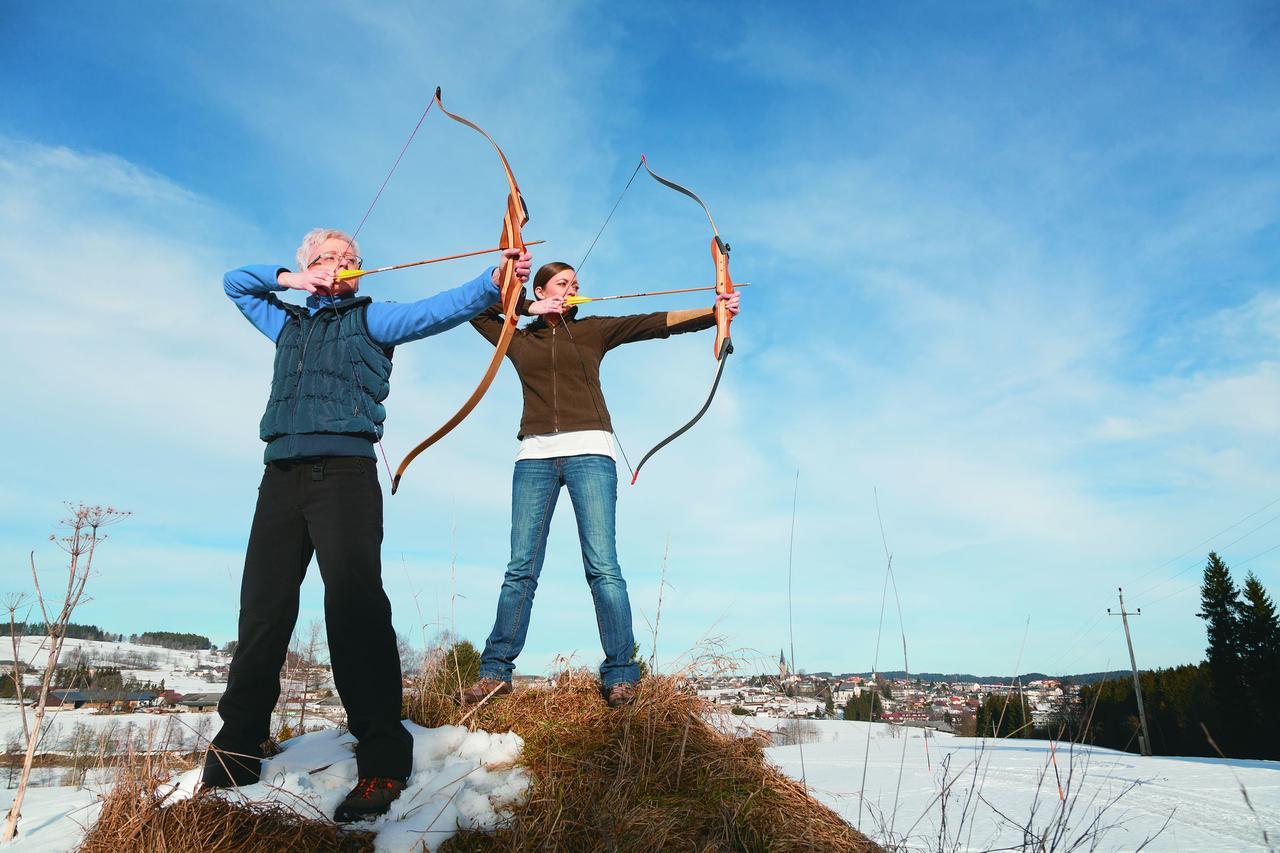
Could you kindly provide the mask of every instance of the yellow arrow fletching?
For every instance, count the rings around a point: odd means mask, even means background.
[[[594,299],[590,297],[576,296],[570,296],[565,299],[565,304],[570,307],[594,301]]]
[[[337,272],[335,275],[335,281],[345,281],[359,278],[365,275],[369,271],[356,269],[345,269]]]

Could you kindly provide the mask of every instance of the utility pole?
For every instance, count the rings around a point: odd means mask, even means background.
[[[1110,608],[1106,609],[1109,615],[1118,615],[1122,618],[1127,642],[1136,697],[1142,733],[1139,739],[1140,743],[1140,753],[1144,756],[1151,756],[1150,741],[1139,676],[1132,644],[1127,617],[1131,615],[1141,616],[1141,607],[1134,612],[1126,612],[1124,605],[1122,588],[1118,588],[1120,607],[1119,613],[1113,613]]]

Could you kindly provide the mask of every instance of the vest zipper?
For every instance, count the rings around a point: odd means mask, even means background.
[[[305,337],[296,369],[298,381],[295,385],[294,397],[295,397],[291,415],[290,435],[294,435],[296,428],[296,415],[301,395],[301,381],[305,360],[305,356],[311,336],[316,329],[315,316],[308,317],[312,322]]]
[[[556,337],[557,325],[552,327],[552,346],[551,351],[552,359],[553,401],[553,433],[559,433],[558,408],[558,388],[556,364]]]

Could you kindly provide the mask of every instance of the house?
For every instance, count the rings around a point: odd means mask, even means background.
[[[199,711],[206,711],[215,710],[223,694],[219,693],[189,693],[176,703],[180,707],[188,710]]]
[[[115,711],[123,711],[136,709],[141,706],[150,705],[155,699],[157,694],[151,691],[141,691],[131,692],[94,688],[83,689],[59,689],[50,691],[47,706],[52,709],[78,709],[85,707]]]

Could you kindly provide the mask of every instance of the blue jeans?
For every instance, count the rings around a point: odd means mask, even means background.
[[[515,660],[525,644],[534,595],[543,565],[551,517],[562,485],[567,487],[576,517],[586,578],[592,593],[600,638],[605,656],[600,672],[605,689],[620,683],[639,680],[638,664],[632,662],[634,647],[631,611],[626,587],[617,558],[615,529],[617,488],[616,462],[604,455],[582,455],[546,459],[520,460],[515,463],[512,494],[511,556],[500,592],[495,623],[481,656],[480,677],[511,681]]]

